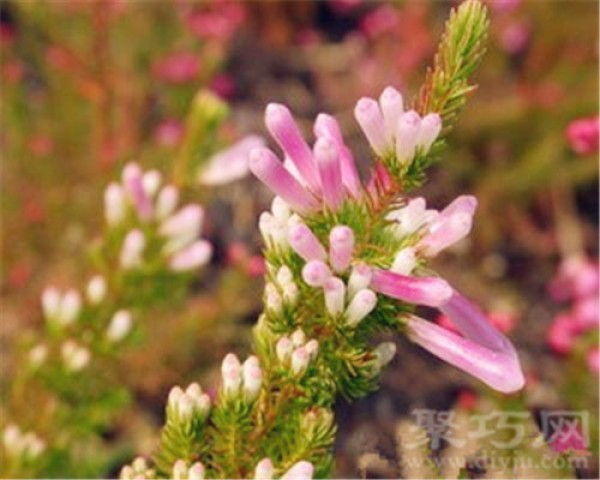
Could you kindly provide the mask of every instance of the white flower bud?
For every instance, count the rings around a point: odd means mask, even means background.
[[[281,363],[285,363],[289,360],[293,350],[294,346],[292,342],[287,336],[282,336],[278,341],[276,345],[276,354],[278,359]]]
[[[335,317],[339,315],[344,311],[345,301],[345,285],[343,281],[336,277],[330,277],[325,283],[323,287],[324,291],[326,309],[331,316]]]
[[[297,285],[294,283],[289,283],[283,287],[283,298],[286,303],[293,306],[296,302],[299,294]]]
[[[204,480],[205,476],[205,468],[202,463],[198,462],[196,462],[189,468],[188,473],[188,480]]]
[[[157,192],[160,187],[162,180],[162,176],[159,171],[155,170],[152,170],[145,172],[142,178],[142,185],[144,190],[149,197],[153,197]]]
[[[125,310],[120,310],[114,314],[110,322],[106,332],[106,335],[109,341],[114,342],[118,342],[122,340],[127,336],[131,329],[133,323],[131,314]]]
[[[298,328],[298,329],[294,331],[291,337],[291,340],[294,347],[298,347],[304,345],[306,342],[306,336],[302,329]]]
[[[179,193],[176,187],[169,185],[163,187],[159,193],[156,202],[156,216],[159,220],[163,220],[169,216],[174,212],[178,202],[179,198]]]
[[[304,346],[295,349],[292,355],[291,366],[293,374],[299,374],[303,372],[306,368],[310,360],[310,356],[309,353]]]
[[[29,460],[37,458],[46,448],[46,443],[36,435],[32,432],[28,432],[22,439],[22,455],[26,456]]]
[[[350,303],[345,313],[347,326],[348,325],[352,327],[356,325],[370,313],[375,308],[377,301],[377,295],[371,290],[367,289],[363,289],[356,294]]]
[[[104,195],[104,199],[105,217],[107,222],[110,226],[114,226],[120,223],[125,218],[126,210],[125,194],[121,186],[115,183],[110,183],[106,189]]]
[[[205,265],[211,258],[213,249],[211,244],[205,240],[198,240],[177,253],[170,259],[169,264],[170,269],[176,272],[180,272],[189,271]]]
[[[187,480],[188,469],[185,460],[179,459],[174,463],[172,471],[172,478],[175,480]]]
[[[255,470],[254,479],[257,480],[272,480],[274,475],[274,466],[269,458],[263,458],[257,465]]]
[[[282,306],[283,302],[281,296],[274,285],[269,282],[265,287],[265,304],[267,309],[272,312],[278,315],[282,310]]]
[[[238,393],[242,379],[242,367],[236,355],[232,353],[228,353],[223,361],[221,371],[222,369],[223,388],[224,392],[229,395],[234,395]]]
[[[86,295],[88,300],[92,305],[96,305],[102,302],[106,295],[107,291],[107,287],[106,280],[100,275],[96,275],[91,278],[87,285],[86,291]]]
[[[381,342],[375,349],[374,354],[376,356],[376,360],[375,369],[380,370],[392,360],[396,353],[396,345],[392,342]]]
[[[148,467],[147,463],[145,458],[139,456],[134,459],[132,463],[132,467],[136,473],[144,473],[147,471]]]
[[[13,424],[9,424],[4,428],[2,438],[4,447],[6,452],[12,456],[17,456],[21,454],[22,450],[22,439],[23,435],[19,427]]]
[[[77,318],[80,312],[82,303],[80,293],[76,290],[70,288],[63,296],[60,305],[59,313],[57,317],[59,323],[66,326],[72,324]]]
[[[304,461],[300,461],[293,465],[281,478],[281,480],[312,480],[313,476],[314,470],[312,463]]]
[[[91,352],[86,348],[77,344],[74,340],[66,340],[61,347],[61,354],[66,370],[73,372],[78,372],[87,366],[91,359]]]
[[[280,197],[276,196],[272,201],[271,210],[273,216],[276,219],[283,222],[287,222],[290,217],[292,213],[290,206]]]
[[[280,267],[277,273],[276,278],[277,282],[282,288],[291,283],[294,283],[293,274],[290,268],[284,265],[285,266]]]
[[[318,353],[319,345],[318,341],[316,339],[312,339],[306,343],[304,348],[305,348],[309,355],[311,360],[315,359]]]
[[[34,368],[36,368],[43,364],[46,359],[48,354],[48,350],[47,346],[42,344],[38,344],[30,350],[28,356],[30,365]]]
[[[263,375],[257,356],[251,356],[243,363],[243,388],[246,399],[252,401],[258,396],[262,382]]]
[[[364,264],[360,264],[353,267],[348,282],[347,293],[349,298],[353,298],[357,292],[368,287],[371,281],[372,275],[371,268]]]
[[[120,256],[120,264],[123,269],[131,269],[140,266],[142,262],[142,257],[146,242],[145,237],[142,231],[138,229],[136,229],[129,232],[125,238],[123,244]]]
[[[56,319],[59,314],[61,302],[61,296],[59,292],[56,288],[52,287],[46,287],[43,292],[41,299],[42,307],[44,315],[47,320]]]
[[[393,272],[403,275],[409,275],[415,268],[417,263],[417,259],[415,249],[411,247],[408,247],[401,250],[396,254],[392,265],[390,269]]]

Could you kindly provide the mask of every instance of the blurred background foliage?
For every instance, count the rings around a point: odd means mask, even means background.
[[[250,178],[219,187],[200,186],[185,167],[200,164],[222,147],[250,132],[265,134],[261,116],[267,101],[287,102],[307,130],[314,116],[322,110],[337,115],[366,175],[370,153],[351,114],[355,103],[363,95],[375,96],[390,83],[415,98],[452,2],[331,0],[315,2],[253,1],[26,1],[4,0],[0,4],[2,195],[2,392],[2,427],[16,418],[35,428],[40,411],[7,401],[21,365],[19,351],[32,333],[41,329],[40,293],[46,284],[77,285],[87,279],[92,240],[103,231],[102,192],[108,182],[118,176],[122,165],[133,159],[179,182],[185,199],[203,202],[207,209],[204,234],[215,246],[215,256],[177,305],[157,308],[143,317],[144,333],[119,359],[119,379],[132,400],[99,435],[96,443],[82,444],[81,464],[66,468],[57,457],[52,474],[98,476],[110,474],[131,451],[151,451],[169,386],[199,378],[209,385],[217,362],[230,348],[248,349],[249,330],[259,310],[263,283],[256,220],[270,196]],[[597,326],[571,354],[558,354],[546,338],[556,315],[565,309],[546,289],[563,260],[581,255],[597,266],[598,249],[598,9],[595,1],[555,2],[499,0],[487,2],[492,18],[488,51],[477,77],[479,85],[450,139],[450,149],[421,191],[436,207],[465,192],[477,194],[480,206],[471,238],[435,266],[493,313],[510,319],[510,330],[531,381],[517,401],[521,408],[588,409],[597,425],[598,378],[585,359],[597,341]],[[401,340],[398,358],[386,374],[381,392],[355,405],[340,404],[341,433],[337,447],[337,475],[358,476],[357,457],[370,451],[394,458],[395,425],[417,406],[449,410],[468,394],[501,409],[504,402],[470,379]],[[195,126],[195,110],[207,108],[196,95],[200,89],[219,97],[228,105],[214,125]],[[581,151],[567,131],[573,121],[596,117],[595,145]],[[598,460],[595,455],[584,474],[597,474]],[[32,401],[47,394],[31,390]],[[591,448],[597,452],[597,428]]]

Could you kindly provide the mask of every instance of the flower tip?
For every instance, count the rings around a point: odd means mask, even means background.
[[[338,149],[335,142],[330,138],[326,136],[320,136],[316,141],[314,147],[314,152],[316,159],[322,161],[327,162],[331,162],[337,160],[338,153]]]
[[[421,119],[419,115],[416,111],[412,110],[411,110],[404,113],[401,118],[400,121],[410,126],[417,126],[421,121]]]
[[[391,86],[387,86],[383,91],[380,98],[382,102],[400,99],[402,98],[402,96],[398,90]]]

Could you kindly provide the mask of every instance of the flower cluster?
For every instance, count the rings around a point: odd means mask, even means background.
[[[33,432],[23,432],[19,426],[13,424],[9,424],[4,429],[2,433],[2,444],[5,454],[13,458],[22,459],[28,461],[35,460],[46,448],[46,442]]]
[[[571,353],[574,349],[579,338],[589,333],[598,331],[600,311],[598,295],[598,289],[600,282],[600,275],[597,261],[580,256],[574,256],[566,259],[562,262],[555,276],[549,284],[549,291],[554,300],[561,302],[570,301],[572,306],[569,311],[559,313],[554,319],[547,333],[547,342],[551,349],[558,354],[563,355]],[[587,350],[586,356],[590,370],[597,373],[599,369],[597,345],[591,345]]]

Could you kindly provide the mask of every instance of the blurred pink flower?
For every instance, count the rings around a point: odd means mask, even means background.
[[[7,46],[11,46],[13,42],[16,37],[16,32],[13,26],[6,23],[0,23],[0,45]]]
[[[567,453],[571,451],[578,452],[587,451],[588,447],[588,441],[583,434],[579,425],[574,427],[569,423],[565,421],[560,428],[553,432],[552,436],[547,440],[550,446],[556,453]]]
[[[491,10],[496,13],[506,13],[511,11],[517,8],[521,2],[521,0],[488,0],[487,3]]]
[[[372,38],[387,32],[393,29],[398,25],[399,19],[398,11],[390,5],[384,5],[377,8],[364,16],[360,24],[361,31],[367,36]]]
[[[470,411],[474,410],[476,406],[478,398],[475,392],[471,390],[467,389],[462,389],[459,393],[457,399],[457,403],[458,407],[465,410]]]
[[[570,352],[574,345],[577,335],[577,325],[569,314],[562,313],[555,317],[547,332],[546,342],[554,352],[562,355]]]
[[[589,297],[578,299],[574,305],[572,314],[573,318],[579,332],[585,332],[594,328],[598,328],[599,322],[599,317],[600,303],[597,295],[591,295]]]
[[[500,33],[500,42],[502,47],[510,54],[517,54],[523,50],[529,40],[530,32],[528,28],[524,23],[515,21],[506,26]]]
[[[177,52],[169,55],[157,61],[154,65],[154,74],[160,79],[168,83],[177,84],[189,83],[196,79],[200,70],[200,64],[198,56],[191,52]]]
[[[224,99],[229,99],[234,95],[235,91],[235,84],[234,80],[231,75],[225,74],[220,74],[215,76],[212,80],[210,84],[210,89],[214,92],[220,97]]]
[[[598,152],[599,148],[599,119],[598,115],[593,117],[581,118],[573,121],[569,124],[566,130],[567,139],[573,151],[580,155],[590,155]]]
[[[509,333],[516,327],[517,319],[515,315],[509,312],[496,311],[488,314],[488,319],[491,324],[503,333]]]
[[[194,10],[187,16],[186,21],[187,26],[191,33],[200,38],[211,38],[225,40],[230,38],[244,21],[246,17],[246,11],[244,7],[238,3],[232,2],[216,2],[214,6],[211,10]]]
[[[23,63],[19,60],[11,60],[3,63],[1,67],[2,79],[6,81],[7,83],[15,85],[20,83],[25,75],[25,68]]]
[[[43,156],[47,155],[53,151],[54,145],[53,140],[49,136],[41,134],[37,134],[30,137],[27,142],[28,148],[30,152],[37,156]]]
[[[246,265],[246,272],[251,278],[261,277],[265,274],[266,270],[266,264],[263,256],[257,255],[253,255],[248,261]]]
[[[564,259],[560,265],[556,274],[551,280],[548,285],[548,289],[550,294],[555,301],[565,301],[576,297],[580,298],[590,295],[597,295],[600,282],[600,269],[597,261],[577,255]]]
[[[154,140],[158,145],[168,147],[174,147],[178,145],[183,137],[184,127],[180,121],[176,119],[167,119],[160,123],[154,130]]]
[[[600,349],[596,348],[589,351],[587,355],[587,364],[590,371],[596,374],[599,374],[600,364],[599,350]]]

